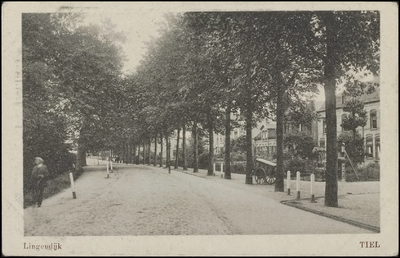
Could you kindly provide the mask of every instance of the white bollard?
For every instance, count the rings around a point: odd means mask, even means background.
[[[73,199],[76,199],[76,196],[74,184],[73,174],[74,173],[70,172],[69,175],[71,183],[71,187]]]
[[[110,161],[110,167],[112,173],[113,171],[113,163],[111,159]]]
[[[291,176],[291,172],[289,171],[287,171],[287,192],[289,196],[290,194],[290,186]]]
[[[215,173],[216,169],[216,163],[213,163],[213,173]]]
[[[315,201],[314,190],[314,185],[315,177],[314,172],[312,175],[311,173],[310,184],[310,188],[311,198],[311,202],[313,203],[317,202]]]
[[[109,165],[110,164],[106,163],[107,171],[107,178],[109,178]]]
[[[296,173],[296,187],[297,195],[297,199],[300,199],[300,173],[298,170]]]
[[[221,173],[223,173],[223,163],[221,163]]]

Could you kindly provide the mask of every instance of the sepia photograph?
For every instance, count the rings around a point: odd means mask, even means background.
[[[199,2],[108,2],[88,3],[4,2],[2,8],[2,225],[2,253],[6,256],[172,256],[382,256],[397,256],[398,251],[398,7],[395,3],[361,2],[357,3]]]

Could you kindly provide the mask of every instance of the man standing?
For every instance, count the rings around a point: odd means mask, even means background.
[[[33,193],[33,197],[36,203],[37,203],[37,207],[40,207],[42,203],[43,197],[44,188],[46,187],[46,180],[49,173],[48,172],[47,166],[43,164],[44,162],[42,158],[36,156],[35,161],[35,165],[33,169],[32,174]]]

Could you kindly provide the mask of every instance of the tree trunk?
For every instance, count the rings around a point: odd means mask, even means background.
[[[125,144],[124,139],[121,145],[121,155],[120,156],[124,163],[126,162],[125,159],[125,152],[126,154],[125,148]]]
[[[140,141],[138,144],[138,153],[137,151],[138,156],[137,154],[138,157],[136,161],[136,164],[139,165],[140,163],[140,154],[141,156],[140,152],[141,154],[140,149]]]
[[[246,178],[245,183],[248,184],[253,184],[252,179],[253,161],[253,157],[252,150],[253,152],[252,145],[252,116],[253,116],[251,107],[247,107],[249,108],[246,111],[246,116],[245,120],[246,124],[246,150],[247,154],[246,161]]]
[[[182,131],[182,155],[183,165],[183,169],[184,171],[187,170],[187,163],[186,146],[186,127],[184,124]]]
[[[153,165],[156,166],[157,164],[157,133],[155,134],[154,145],[154,160]]]
[[[125,149],[125,142],[124,139],[121,145],[121,152],[120,156],[124,163],[126,162],[125,157],[126,152]]]
[[[170,165],[170,149],[169,136],[168,138],[167,134],[165,134],[166,150],[166,167],[167,169]]]
[[[229,102],[225,111],[225,167],[224,178],[227,179],[231,179],[231,165],[230,167],[231,161],[231,141],[230,137],[231,131],[231,120],[230,116],[231,112],[230,102]]]
[[[194,173],[198,172],[198,131],[197,124],[195,121],[194,126],[193,134],[194,140],[194,158],[193,171]]]
[[[142,141],[143,146],[143,150],[142,155],[143,153],[143,159],[142,164],[145,165],[146,163],[146,147],[145,140]]]
[[[179,165],[179,148],[180,132],[180,128],[178,128],[177,133],[176,149],[175,161],[175,165],[174,168],[177,169]]]
[[[83,144],[79,142],[79,139],[78,142],[76,158],[75,170],[76,172],[80,172],[83,170],[82,166],[83,168],[82,161],[82,154],[84,147],[83,149]]]
[[[147,164],[150,165],[151,165],[151,139],[149,136],[148,141],[147,156],[148,157]]]
[[[135,148],[134,150],[135,146],[134,145],[130,140],[128,144],[129,147],[128,152],[129,150],[128,155],[129,155],[128,162],[130,164],[134,164],[134,160],[135,154],[134,156]]]
[[[85,146],[82,134],[83,135],[86,129],[86,125],[87,123],[85,117],[83,117],[82,120],[82,124],[79,135],[78,141],[78,145],[76,158],[75,171],[79,173],[83,171],[83,167],[85,164],[86,163]]]
[[[209,114],[208,121],[208,125],[209,143],[209,148],[208,165],[208,169],[207,176],[212,176],[214,173],[213,169],[214,157],[214,147],[213,126],[213,122]]]
[[[161,148],[160,153],[160,167],[164,166],[163,165],[163,135],[161,131],[160,134],[160,150]]]
[[[136,145],[133,141],[132,143],[133,149],[133,153],[131,163],[133,164],[137,163],[135,162],[136,158]]]
[[[283,154],[284,144],[283,140],[284,136],[284,118],[285,106],[284,101],[285,87],[282,83],[281,77],[279,73],[277,84],[277,100],[276,123],[276,134],[277,138],[276,151],[277,151],[276,156],[277,158],[276,171],[275,192],[284,192],[284,161]],[[280,73],[280,71],[277,72]]]
[[[124,163],[129,164],[129,140],[126,140],[126,142],[124,142]]]
[[[81,155],[82,168],[83,167],[87,165],[86,154],[86,148],[83,148],[82,152],[81,153],[82,157]]]
[[[325,83],[324,81],[325,99],[326,121],[326,142],[327,146],[326,153],[326,176],[325,199],[325,205],[331,207],[337,207],[338,205],[337,161],[338,156],[337,151],[337,122],[336,113],[335,78],[336,74],[335,69],[335,48],[334,33],[332,30],[332,26],[334,26],[334,12],[324,12],[323,19],[326,25],[327,45],[327,51],[325,60],[324,71]]]

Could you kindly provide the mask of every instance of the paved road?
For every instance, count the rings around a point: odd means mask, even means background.
[[[165,169],[142,165],[131,165],[117,164],[115,173],[110,174],[110,178],[105,178],[106,174],[102,166],[89,166],[85,168],[85,172],[76,182],[76,189],[77,199],[72,199],[70,188],[44,201],[42,208],[30,207],[25,210],[25,236],[87,236],[146,235],[246,235],[269,234],[306,234],[371,233],[369,231],[327,218],[286,206],[267,196],[273,186],[262,191],[256,186],[235,184],[227,180],[218,180],[211,178],[201,178],[175,171],[170,173]]]

